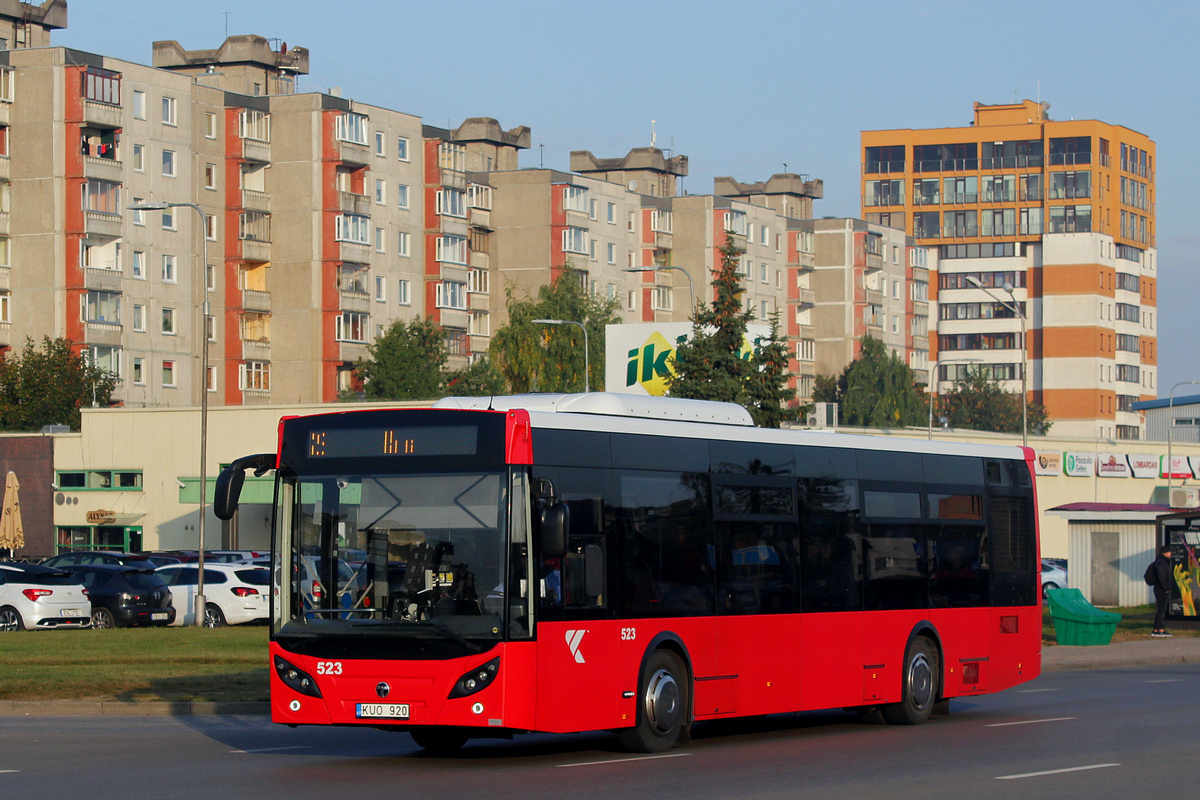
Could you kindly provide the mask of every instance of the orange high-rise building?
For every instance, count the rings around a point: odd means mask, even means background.
[[[905,230],[921,244],[938,248],[938,267],[929,290],[937,305],[937,331],[930,339],[930,357],[937,365],[937,389],[945,391],[969,369],[983,369],[1013,391],[1020,391],[1024,368],[1029,399],[1044,404],[1057,435],[1122,439],[1141,439],[1144,424],[1132,404],[1156,396],[1157,375],[1154,141],[1136,131],[1094,120],[1052,121],[1047,114],[1048,104],[1027,101],[1009,105],[975,105],[972,126],[951,128],[862,132],[862,209],[865,219]]]

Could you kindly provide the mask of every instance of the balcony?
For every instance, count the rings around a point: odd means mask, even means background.
[[[83,120],[85,124],[96,127],[108,129],[119,129],[122,125],[122,110],[120,106],[97,102],[85,99],[83,103]]]
[[[464,172],[442,168],[440,171],[441,175],[440,185],[446,187],[465,191],[467,188],[467,180]]]
[[[242,207],[248,211],[254,211],[262,213],[268,213],[271,211],[270,204],[270,193],[247,189],[242,189]]]
[[[270,339],[242,339],[242,358],[245,360],[253,360],[258,361],[270,359]]]
[[[339,341],[338,346],[339,351],[338,356],[339,360],[353,363],[370,358],[370,354],[366,343]]]
[[[9,181],[11,177],[11,160],[9,156],[5,155],[0,155],[0,180]]]
[[[115,239],[121,237],[122,227],[122,218],[120,214],[114,214],[92,211],[85,211],[85,217],[84,232],[89,236],[97,236],[110,239]]]
[[[865,291],[865,301],[869,304],[878,306],[882,306],[884,295],[881,290],[866,288]]]
[[[347,241],[338,241],[339,260],[357,263],[369,263],[373,252],[373,247],[367,243],[363,243]]]
[[[371,160],[371,151],[369,145],[337,139],[339,160],[343,163],[361,165],[368,165]]]
[[[11,124],[10,119],[12,102],[0,101],[0,126],[7,126]]]
[[[271,309],[271,297],[269,292],[265,291],[247,289],[242,291],[242,307],[247,311],[251,311],[263,313],[270,313]]]
[[[370,216],[372,202],[370,196],[343,191],[339,193],[339,209],[343,213],[365,216]]]
[[[242,157],[249,161],[253,161],[265,163],[269,163],[271,159],[271,152],[270,143],[248,138],[242,138]]]
[[[800,306],[811,306],[815,305],[815,293],[813,289],[809,288],[800,288],[798,291],[797,301]],[[868,296],[870,296],[870,292],[868,292]]]
[[[84,177],[91,179],[97,179],[121,184],[123,167],[121,161],[93,156],[83,156]]]
[[[444,216],[439,216],[439,231],[444,234],[465,238],[469,237],[470,231],[470,226],[466,220],[454,217]]]
[[[345,311],[367,313],[371,311],[371,300],[370,295],[365,292],[343,290],[339,292],[339,311]]]
[[[6,236],[10,234],[10,212],[4,211],[0,213],[0,235]]]

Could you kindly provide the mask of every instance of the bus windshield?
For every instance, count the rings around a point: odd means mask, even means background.
[[[522,471],[471,471],[426,474],[282,474],[279,480],[276,551],[289,571],[276,570],[275,632],[287,635],[395,635],[419,638],[450,638],[473,648],[471,640],[496,640],[528,633],[529,613],[525,580],[527,551],[526,478]]]

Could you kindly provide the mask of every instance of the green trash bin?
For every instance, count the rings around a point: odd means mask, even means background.
[[[1078,589],[1070,588],[1050,589],[1046,596],[1054,623],[1056,640],[1059,645],[1087,646],[1108,645],[1121,618],[1120,614],[1099,609],[1090,604]]]

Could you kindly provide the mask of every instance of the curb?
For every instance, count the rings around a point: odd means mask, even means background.
[[[64,700],[60,701],[0,701],[0,716],[188,716],[211,715],[269,715],[271,705],[267,702],[145,702]]]

